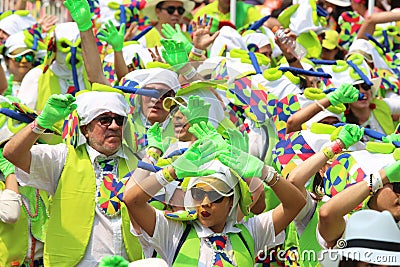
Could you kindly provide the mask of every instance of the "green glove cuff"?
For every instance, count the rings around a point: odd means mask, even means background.
[[[15,167],[12,163],[8,162],[7,166],[2,166],[2,170],[1,170],[5,178],[9,177],[7,176],[14,173],[15,173]]]
[[[396,161],[396,162],[389,165],[384,168],[384,170],[390,182],[390,183],[399,182],[400,182],[400,161]]]
[[[92,28],[92,22],[90,19],[89,21],[85,21],[80,23],[79,25],[78,23],[78,27],[79,31],[83,32],[88,30]]]

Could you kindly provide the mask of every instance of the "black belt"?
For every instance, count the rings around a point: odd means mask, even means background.
[[[44,266],[43,261],[43,259],[38,259],[40,260],[34,260],[33,263],[33,267],[42,267]],[[30,267],[29,263],[24,263],[20,266],[23,267]]]

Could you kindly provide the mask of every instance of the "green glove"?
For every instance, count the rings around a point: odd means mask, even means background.
[[[355,87],[350,84],[343,84],[338,88],[334,91],[327,94],[326,96],[331,104],[335,106],[342,103],[352,103],[357,101],[358,100],[359,92]]]
[[[261,178],[262,174],[262,170],[265,163],[256,157],[249,154],[243,151],[238,148],[230,146],[229,150],[225,150],[218,155],[218,159],[225,165],[231,168],[237,172],[242,178],[249,178],[256,177]]]
[[[400,161],[397,161],[393,163],[385,167],[384,166],[384,170],[387,176],[390,183],[399,182],[400,182]]]
[[[54,94],[49,97],[40,115],[36,119],[38,125],[44,128],[48,129],[52,129],[52,126],[57,122],[63,119],[67,116],[74,110],[75,110],[77,106],[74,102],[77,99],[70,94],[64,94],[66,95],[58,94]]]
[[[8,160],[3,157],[3,148],[1,148],[0,151],[0,173],[1,171],[6,179],[8,176],[9,175],[15,173],[15,168],[13,164],[8,161]]]
[[[159,149],[162,153],[166,152],[164,150],[162,139],[162,136],[161,127],[159,127],[159,123],[157,122],[156,122],[147,130],[147,134],[148,148],[153,147]]]
[[[227,131],[225,131],[226,135],[230,137],[229,138],[227,141],[228,144],[239,149],[244,152],[248,153],[249,149],[249,138],[247,132],[242,133],[236,129],[227,129]]]
[[[382,141],[385,143],[400,142],[400,134],[398,134],[392,133],[392,134],[382,137]]]
[[[358,125],[352,124],[347,124],[343,126],[338,135],[337,138],[341,140],[345,146],[346,149],[357,142],[361,139],[364,133],[364,129],[359,127]]]
[[[211,104],[204,101],[204,99],[199,96],[190,95],[188,102],[187,107],[182,106],[181,105],[180,110],[182,113],[186,118],[191,126],[202,121],[206,123],[208,122],[209,116],[209,111]]]
[[[69,11],[73,20],[77,23],[79,30],[82,32],[86,31],[92,28],[91,14],[89,5],[87,1],[88,0],[65,0],[64,5]]]
[[[101,29],[100,31],[101,35],[97,35],[99,39],[106,42],[111,45],[114,51],[117,52],[122,51],[124,41],[125,29],[125,23],[121,24],[120,29],[118,32],[117,29],[110,19],[107,24],[106,22],[105,24],[106,30],[105,29]]]
[[[208,139],[213,141],[217,147],[217,151],[220,151],[225,150],[229,148],[229,145],[223,138],[216,130],[211,123],[212,122],[205,122],[203,121],[198,124],[195,124],[189,128],[189,132],[193,134],[196,138],[200,139]]]
[[[164,48],[162,50],[162,55],[166,62],[170,65],[177,71],[185,66],[189,61],[188,55],[186,51],[185,50],[183,43],[175,41],[176,40],[161,40],[161,42]]]
[[[189,149],[176,160],[172,164],[173,167],[178,178],[193,177],[204,176],[209,175],[215,173],[215,170],[200,169],[200,166],[210,161],[215,159],[217,150],[215,144],[210,140],[196,140]]]
[[[169,24],[162,24],[162,28],[161,31],[164,36],[168,39],[171,39],[182,42],[184,46],[186,53],[188,54],[191,50],[193,46],[193,45],[187,38],[183,32],[182,32],[179,24],[175,24],[175,29]]]
[[[101,260],[98,266],[101,267],[127,267],[129,266],[129,262],[122,257],[123,256],[114,255],[112,256],[104,256]]]

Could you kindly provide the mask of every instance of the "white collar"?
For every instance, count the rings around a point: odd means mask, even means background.
[[[92,164],[93,164],[96,158],[100,156],[106,158],[120,157],[121,158],[128,159],[128,158],[125,154],[122,149],[122,147],[114,154],[108,157],[101,153],[96,150],[90,146],[86,142],[86,148],[90,158]]]
[[[211,236],[215,234],[210,228],[202,226],[201,223],[196,220],[194,223],[194,226],[196,231],[199,238],[203,238]],[[235,227],[233,223],[229,221],[228,220],[222,232],[222,234],[234,233],[238,233],[242,231],[239,228]]]

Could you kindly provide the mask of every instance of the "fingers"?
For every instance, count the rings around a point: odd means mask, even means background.
[[[124,23],[122,23],[120,27],[119,33],[121,34],[125,34],[126,24]]]

